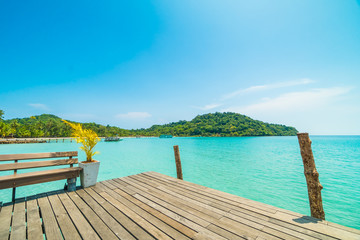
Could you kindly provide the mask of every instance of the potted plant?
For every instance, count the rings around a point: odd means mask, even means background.
[[[99,141],[101,140],[95,132],[89,129],[83,129],[81,124],[68,122],[65,120],[61,120],[69,125],[72,129],[72,137],[77,141],[75,142],[80,143],[83,145],[79,148],[84,151],[86,155],[86,161],[79,162],[79,166],[83,169],[80,174],[80,179],[82,187],[87,187],[91,186],[96,185],[99,168],[100,162],[93,159],[93,156],[100,152],[94,151],[94,148]]]

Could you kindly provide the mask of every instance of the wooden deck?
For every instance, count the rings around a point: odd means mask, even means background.
[[[40,195],[13,204],[2,206],[0,213],[0,239],[65,239],[190,239],[341,239],[360,239],[360,231],[325,221],[321,221],[296,213],[236,196],[153,172],[147,172],[141,174],[100,182],[96,186],[71,192],[59,192]]]

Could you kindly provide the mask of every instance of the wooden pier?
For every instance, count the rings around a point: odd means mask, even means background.
[[[17,200],[16,204],[5,204],[0,210],[0,239],[131,239],[289,239],[360,239],[360,231],[261,203],[153,172],[147,172],[141,174],[100,182],[96,186],[78,190],[74,192],[56,192],[33,196],[22,200]]]
[[[33,143],[45,143],[48,141],[41,139],[0,139],[0,144],[16,144]]]

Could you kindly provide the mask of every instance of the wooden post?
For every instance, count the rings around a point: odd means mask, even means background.
[[[181,163],[179,150],[179,146],[177,145],[175,145],[174,147],[173,145],[175,158],[177,174],[177,178],[183,180],[182,168]]]
[[[321,191],[323,188],[319,181],[319,174],[316,169],[314,158],[311,146],[311,141],[308,133],[299,133],[297,134],[300,147],[300,150],[303,162],[304,168],[304,173],[306,178],[308,191],[309,200],[311,213],[311,216],[320,219],[325,220],[325,214],[323,208],[322,202]]]

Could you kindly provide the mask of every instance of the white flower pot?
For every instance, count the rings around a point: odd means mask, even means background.
[[[95,185],[97,181],[97,179],[100,163],[99,161],[94,161],[96,162],[80,162],[79,165],[83,170],[80,172],[80,176],[81,186],[84,188]]]

